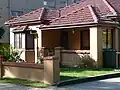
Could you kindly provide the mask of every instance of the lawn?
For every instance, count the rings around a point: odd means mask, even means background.
[[[6,78],[1,78],[0,81],[0,83],[8,83],[20,85],[29,86],[33,87],[44,88],[48,86],[49,85],[36,81],[31,81],[20,79]]]
[[[93,76],[97,76],[101,75],[106,74],[118,73],[118,71],[116,71],[113,69],[86,69],[72,68],[61,68],[60,73],[60,78],[61,80],[65,80],[77,78],[84,78]]]

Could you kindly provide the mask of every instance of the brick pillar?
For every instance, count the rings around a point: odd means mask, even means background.
[[[60,71],[58,58],[57,58],[54,56],[47,56],[49,57],[45,57],[44,60],[44,82],[49,84],[53,84],[59,81],[60,81]]]
[[[58,57],[59,63],[61,66],[62,64],[62,57],[61,52],[63,49],[63,47],[55,47],[55,56]]]
[[[2,78],[3,74],[3,70],[2,66],[3,56],[0,56],[0,78]]]

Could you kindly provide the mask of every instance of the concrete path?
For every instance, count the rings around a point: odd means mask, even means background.
[[[8,84],[4,84],[0,83],[0,90],[120,90],[120,78],[114,78],[110,79],[102,80],[91,82],[80,84],[73,85],[61,87],[61,88],[54,87],[44,88],[35,88],[22,86],[18,85]]]

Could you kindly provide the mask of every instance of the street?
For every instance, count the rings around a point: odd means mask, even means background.
[[[113,79],[108,79],[102,80],[91,82],[79,84],[66,86],[62,87],[57,88],[59,87],[56,87],[42,88],[36,88],[21,86],[20,85],[6,84],[0,83],[0,90],[120,90],[120,78],[111,78]]]

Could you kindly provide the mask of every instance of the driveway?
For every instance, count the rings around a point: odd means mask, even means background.
[[[18,85],[8,84],[4,84],[0,83],[0,90],[120,90],[120,78],[111,78],[113,79],[108,79],[102,80],[91,82],[80,84],[73,85],[61,87],[59,88],[55,87],[43,88],[35,88],[22,86]]]

